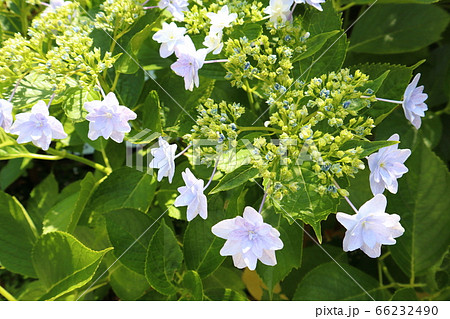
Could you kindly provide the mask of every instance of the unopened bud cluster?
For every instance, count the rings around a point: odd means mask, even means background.
[[[221,150],[225,151],[229,149],[229,147],[235,148],[237,145],[238,130],[237,121],[245,111],[244,107],[237,103],[229,104],[223,101],[218,104],[211,99],[208,100],[197,108],[199,115],[195,125],[193,126],[191,134],[184,137],[191,140],[202,139],[207,139],[219,145]]]
[[[95,25],[82,11],[78,3],[72,2],[60,7],[54,11],[49,11],[37,16],[30,22],[27,37],[17,34],[3,42],[3,46],[0,50],[0,86],[9,86],[31,73],[43,75],[57,93],[65,90],[69,84],[73,86],[74,79],[79,87],[91,87],[96,85],[98,77],[104,70],[111,68],[116,60],[110,52],[103,53],[97,48],[92,48],[93,40],[90,35]]]

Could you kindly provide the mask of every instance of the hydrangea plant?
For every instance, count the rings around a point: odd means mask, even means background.
[[[112,298],[126,300],[383,300],[448,299],[448,233],[450,200],[447,193],[450,182],[445,123],[448,119],[448,40],[445,31],[450,18],[444,7],[439,4],[390,3],[367,6],[365,1],[313,0],[195,1],[117,0],[67,1],[1,0],[0,95],[0,295],[9,300],[106,300]],[[411,39],[409,30],[416,30],[417,36]]]

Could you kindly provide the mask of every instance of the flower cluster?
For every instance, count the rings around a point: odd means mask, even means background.
[[[165,58],[175,53],[177,61],[171,65],[171,69],[178,75],[184,78],[185,84],[185,89],[190,91],[199,86],[199,80],[198,71],[203,67],[206,57],[209,53],[218,54],[221,52],[223,45],[222,41],[223,29],[230,27],[233,22],[237,17],[237,13],[230,13],[226,5],[216,13],[211,12],[206,15],[211,20],[210,32],[206,35],[203,43],[206,47],[197,50],[190,36],[185,34],[187,28],[179,27],[173,22],[169,24],[165,23],[162,24],[162,29],[158,31],[154,34],[153,39],[159,43],[161,43],[160,52],[161,57]],[[182,21],[184,17],[179,11],[175,10],[173,13],[176,21]],[[183,6],[177,6],[178,9],[182,8],[181,13],[186,8]],[[208,61],[211,63],[220,61]],[[167,5],[168,9],[172,3]]]
[[[237,146],[238,128],[237,122],[246,109],[237,103],[229,104],[224,101],[218,104],[211,99],[208,99],[203,105],[199,105],[197,108],[199,115],[196,122],[192,129],[192,133],[185,136],[185,138],[194,142],[197,139],[207,139],[214,142],[217,145],[222,145],[221,150],[226,151],[230,147],[234,148]]]
[[[95,28],[111,31],[116,35],[118,34],[125,33],[135,21],[145,14],[145,12],[141,4],[141,1],[133,0],[106,0],[100,7],[102,11],[96,14],[95,19]]]

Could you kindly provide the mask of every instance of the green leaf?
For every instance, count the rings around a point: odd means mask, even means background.
[[[31,72],[21,81],[19,86],[13,98],[12,103],[22,108],[26,107],[30,107],[37,103],[40,100],[49,101],[54,92],[54,86],[51,82],[50,75]],[[61,101],[61,96],[56,96],[53,102],[55,105]],[[73,86],[77,86],[77,83],[73,80],[69,78],[69,83]]]
[[[221,288],[214,288],[212,289],[208,289],[205,293],[205,294],[209,300],[218,301],[247,301],[248,299],[242,294],[233,290],[226,288],[225,289]]]
[[[275,209],[286,217],[291,223],[293,219],[299,219],[305,223],[311,225],[320,243],[322,239],[320,221],[327,219],[328,215],[332,213],[336,213],[337,207],[339,200],[326,195],[321,196],[316,190],[317,185],[320,183],[317,178],[316,174],[311,169],[311,162],[305,162],[302,166],[292,165],[290,169],[293,173],[293,179],[289,182],[296,182],[298,186],[296,191],[288,190],[288,194],[285,195],[280,202],[273,201]]]
[[[131,74],[121,74],[118,81],[116,91],[120,93],[120,95],[118,94],[119,101],[128,108],[133,109],[136,105],[138,101],[142,91],[144,87],[145,77],[144,71],[140,68],[137,73]]]
[[[90,198],[97,186],[95,176],[89,171],[84,178],[80,183],[80,188],[79,195],[74,207],[73,213],[72,213],[70,222],[67,228],[67,232],[73,233],[77,226],[83,212]]]
[[[192,125],[194,125],[198,114],[197,113],[196,107],[208,99],[214,87],[215,80],[211,79],[203,78],[200,81],[200,86],[194,89],[193,92],[185,90],[184,81],[182,77],[173,77],[173,75],[166,71],[161,71],[162,73],[157,73],[159,82],[161,87],[156,88],[159,96],[165,119],[165,128],[170,128],[171,131],[178,131],[179,136],[180,135],[191,133]],[[178,88],[175,90],[171,90],[169,92],[164,88]]]
[[[313,55],[323,47],[327,40],[341,32],[338,30],[334,30],[332,31],[326,32],[318,34],[308,39],[305,43],[307,47],[306,51],[298,55],[294,55],[294,56],[291,62],[294,63],[300,61]]]
[[[387,212],[396,213],[402,218],[400,222],[405,229],[404,234],[397,239],[397,244],[389,248],[394,260],[407,275],[416,276],[424,273],[431,267],[440,261],[443,255],[447,251],[450,238],[450,234],[447,230],[450,223],[450,198],[447,193],[450,186],[450,174],[446,166],[439,157],[435,154],[421,141],[406,162],[409,172],[399,179],[399,192],[394,196],[388,193],[388,205]]]
[[[38,236],[37,231],[33,222],[24,208],[16,198],[0,191],[0,263],[7,269],[12,272],[35,278],[36,274],[31,259],[31,254],[32,248]]]
[[[138,299],[144,295],[146,291],[150,289],[150,287],[147,281],[144,276],[137,273],[129,269],[122,264],[121,265],[121,260],[114,265],[114,267],[110,271],[110,283],[111,287],[116,295],[122,300],[130,301]],[[107,265],[110,266],[117,259],[108,254],[105,259]]]
[[[253,40],[257,38],[262,34],[263,30],[261,24],[262,23],[245,23],[244,25],[234,28],[230,36],[230,38],[234,39],[238,39],[242,37],[246,37],[249,41]]]
[[[161,224],[151,240],[148,250],[145,266],[145,276],[152,287],[159,292],[166,295],[173,295],[177,290],[173,282],[175,273],[181,266],[183,258],[183,255],[173,231],[170,229],[162,219]]]
[[[364,158],[377,151],[382,148],[397,144],[399,143],[395,141],[374,141],[354,140],[350,140],[346,142],[340,147],[340,150],[345,151],[359,146],[363,148],[365,150],[360,154],[360,158]]]
[[[77,202],[79,195],[79,191],[72,194],[60,201],[56,203],[53,207],[49,209],[43,220],[43,234],[55,231],[67,231],[71,221],[72,215],[74,211],[76,202]]]
[[[339,267],[335,262],[330,262],[321,265],[315,268],[306,275],[300,283],[296,291],[293,300],[300,300],[318,301],[356,300],[386,300],[386,292],[379,288],[379,283],[372,277],[358,269],[346,264],[341,264]]]
[[[41,232],[43,220],[45,215],[48,211],[56,202],[59,191],[58,183],[55,178],[53,173],[50,173],[42,182],[31,191],[29,199],[27,203],[27,210],[29,214],[35,225],[37,225],[38,231]]]
[[[133,208],[143,212],[147,211],[152,201],[156,187],[156,179],[152,176],[134,169],[127,167],[123,167],[112,172],[98,187],[94,192],[87,206],[86,210],[104,213],[117,209],[124,208]]]
[[[303,223],[298,223],[291,224],[280,214],[276,214],[274,210],[272,209],[263,212],[264,218],[264,222],[269,224],[277,229],[280,233],[280,238],[283,242],[284,246],[281,250],[277,250],[276,253],[277,264],[274,266],[269,266],[259,263],[256,269],[256,271],[268,288],[269,294],[271,295],[276,284],[282,280],[295,268],[299,268],[302,262],[303,230]]]
[[[400,289],[395,292],[391,299],[393,301],[418,301],[418,299],[415,290],[412,288],[402,288],[404,289]]]
[[[145,214],[135,209],[127,209],[123,208],[105,214],[106,224],[110,241],[114,248],[114,254],[116,258],[120,258],[120,260],[123,265],[141,275],[145,275],[145,262],[147,254],[147,249],[152,237],[156,230],[156,227],[152,227],[155,221]]]
[[[331,1],[328,1],[322,5],[323,13],[311,7],[308,7],[303,18],[302,25],[304,29],[311,33],[313,37],[320,34],[340,30],[339,34],[334,35],[327,40],[320,50],[308,58],[298,62],[300,80],[305,81],[319,75],[339,70],[344,62],[347,48],[347,41],[345,33],[341,28],[342,23],[341,18],[341,14],[336,12]]]
[[[61,232],[54,232],[43,235],[36,243],[33,249],[32,256],[33,264],[39,279],[44,283],[47,293],[40,298],[42,300],[53,300],[88,283],[93,277],[103,257],[111,248],[100,251],[94,251],[85,246],[75,238],[69,234]]]
[[[203,279],[203,286],[204,290],[216,288],[227,288],[245,294],[246,287],[242,280],[242,271],[234,266],[231,258],[225,260],[223,264],[215,271],[207,277]]]
[[[211,195],[223,191],[229,190],[239,186],[247,182],[248,180],[257,176],[259,172],[259,170],[251,165],[245,165],[236,169],[232,172],[224,176],[219,182],[209,193]]]
[[[4,130],[0,130],[0,160],[3,160],[13,158],[23,157],[29,154],[31,154],[30,153],[25,146],[21,145],[18,144],[16,140],[7,134],[6,134]]]
[[[137,56],[139,52],[140,47],[143,45],[145,40],[147,40],[150,35],[152,29],[151,25],[146,25],[142,30],[134,35],[128,43],[126,52],[130,52],[131,54],[124,53],[117,61],[115,65],[116,70],[121,73],[127,74],[131,74],[136,73],[139,69],[138,58]]]
[[[374,80],[370,80],[362,86],[358,88],[358,91],[362,92],[362,93],[366,92],[367,89],[371,89],[374,93],[377,93],[380,88],[389,74],[390,72],[390,70],[388,70],[386,71],[375,79]]]
[[[144,128],[149,129],[153,132],[161,133],[162,131],[161,121],[160,117],[161,111],[159,97],[157,92],[153,90],[154,91],[150,91],[146,99],[142,108],[143,115],[142,120]],[[150,143],[152,140],[145,142]],[[154,135],[154,139],[158,136]]]
[[[347,254],[342,249],[342,247],[338,247],[327,244],[315,245],[303,248],[302,264],[300,268],[292,270],[289,274],[281,283],[282,293],[290,299],[292,299],[299,283],[309,271],[320,265],[328,262],[333,259],[340,263],[347,263],[348,261]]]
[[[225,258],[218,253],[224,244],[224,240],[219,238],[212,234],[211,230],[212,226],[227,217],[224,208],[224,204],[222,198],[216,195],[209,198],[208,217],[206,220],[202,220],[198,217],[189,222],[185,232],[183,244],[184,256],[187,269],[194,270],[203,278],[206,277],[217,269],[221,265]]]
[[[416,66],[409,67],[398,65],[393,65],[386,63],[379,63],[375,64],[367,64],[357,65],[351,68],[353,71],[358,69],[362,72],[370,76],[371,79],[377,79],[388,71],[390,71],[387,75],[377,92],[377,97],[387,98],[388,99],[401,100],[405,90],[412,76],[412,72]],[[373,103],[371,107],[365,111],[362,112],[361,115],[366,115],[374,118],[376,126],[391,112],[398,106],[391,103],[377,101]]]
[[[27,167],[31,160],[30,158],[18,158],[9,160],[7,164],[0,170],[0,189],[5,190],[19,178],[23,174],[24,174]]]
[[[181,300],[203,301],[203,288],[202,281],[200,277],[195,271],[189,270],[184,274],[182,283],[183,287],[187,290],[187,293],[185,292]]]
[[[80,122],[84,121],[86,116],[88,112],[84,108],[84,103],[88,101],[97,100],[100,98],[97,92],[77,87],[71,87],[65,91],[65,100],[62,104],[62,108],[68,118],[74,122]]]
[[[433,43],[439,40],[449,21],[449,15],[442,9],[436,6],[416,4],[387,4],[383,5],[377,5],[367,11],[355,25],[351,37],[351,45],[348,49],[351,51],[376,54],[391,54],[416,51]]]

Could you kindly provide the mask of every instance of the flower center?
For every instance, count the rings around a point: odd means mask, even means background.
[[[258,236],[257,233],[251,230],[248,231],[248,236],[249,240],[253,240]]]
[[[108,112],[105,114],[105,116],[106,118],[111,119],[113,117],[112,113]]]

